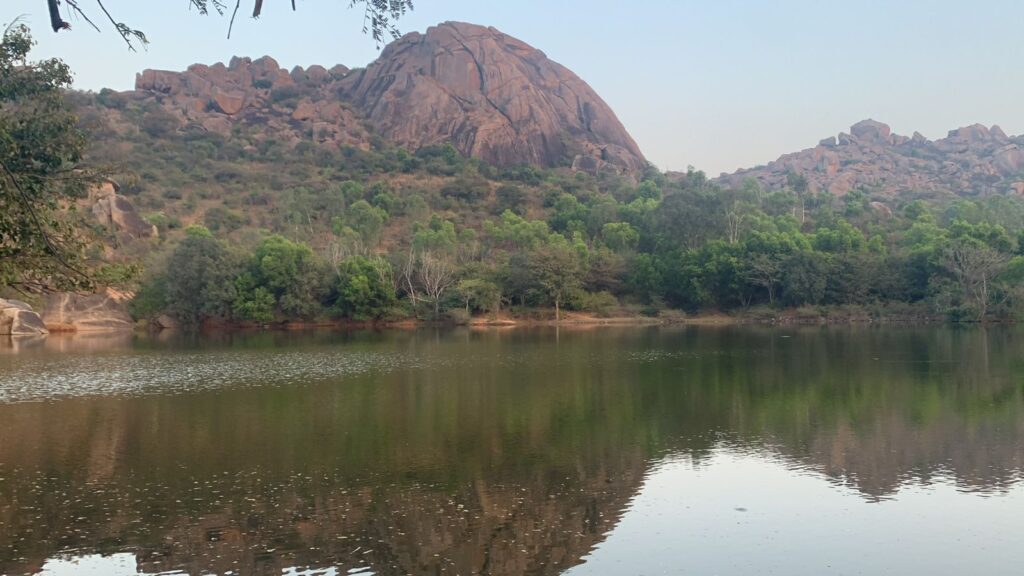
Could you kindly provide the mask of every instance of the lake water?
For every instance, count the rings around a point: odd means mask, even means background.
[[[194,339],[135,335],[0,342],[0,574],[90,575],[167,574],[383,575],[490,574],[1020,574],[1024,568],[1024,329],[872,328],[637,327],[629,328],[261,333]]]

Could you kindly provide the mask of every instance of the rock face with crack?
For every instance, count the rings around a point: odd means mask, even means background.
[[[148,222],[140,216],[130,201],[125,197],[118,193],[118,188],[116,184],[108,181],[90,191],[89,200],[92,204],[92,211],[101,224],[117,234],[133,239],[157,237],[158,233],[157,227]]]
[[[588,85],[568,69],[548,59],[544,53],[493,28],[454,22],[448,22],[429,28],[425,34],[410,33],[388,46],[377,61],[364,70],[345,77],[341,91],[384,137],[411,150],[451,141],[461,153],[503,166],[523,164],[554,166],[588,158],[584,165],[614,167],[621,170],[641,170],[646,164],[642,153],[607,104]]]
[[[133,329],[133,321],[125,306],[129,296],[109,289],[104,292],[99,294],[84,295],[72,293],[58,293],[49,295],[46,300],[42,320],[51,331],[77,332],[94,332],[128,330]]]

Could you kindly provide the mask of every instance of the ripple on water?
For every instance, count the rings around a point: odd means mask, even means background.
[[[192,391],[259,385],[304,384],[371,372],[388,372],[399,368],[425,367],[432,362],[429,358],[397,353],[331,350],[245,353],[236,351],[197,353],[150,354],[89,356],[75,355],[48,358],[46,362],[18,364],[5,371],[0,379],[0,403],[32,402],[59,398],[101,395],[135,395]]]

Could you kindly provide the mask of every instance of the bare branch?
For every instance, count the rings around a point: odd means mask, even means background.
[[[0,167],[13,187],[18,193],[26,210],[29,214],[32,221],[39,231],[47,246],[49,254],[56,262],[84,280],[88,280],[88,276],[83,272],[73,266],[64,259],[60,254],[60,250],[56,247],[52,238],[40,220],[30,198],[27,193],[18,181],[17,178],[7,165],[0,161]]]
[[[230,39],[233,27],[234,21],[240,6],[240,0],[236,0],[236,4],[231,16],[228,30],[227,35],[227,39]]]
[[[136,51],[131,39],[132,36],[139,40],[144,46],[149,43],[143,33],[137,30],[133,30],[124,24],[116,21],[106,8],[101,0],[95,0],[101,9],[127,44],[130,51]]]
[[[76,15],[84,20],[98,32],[100,32],[100,28],[78,7],[77,0],[65,0],[65,2],[68,6]]]

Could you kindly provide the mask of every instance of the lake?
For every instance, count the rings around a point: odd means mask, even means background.
[[[1016,328],[868,327],[594,327],[468,330],[269,332],[198,338],[141,335],[54,337],[40,341],[0,341],[0,575],[271,574],[279,575],[424,574],[1019,574],[1024,564],[1024,486],[1024,330]]]

